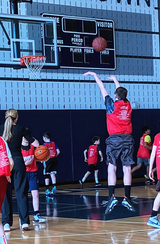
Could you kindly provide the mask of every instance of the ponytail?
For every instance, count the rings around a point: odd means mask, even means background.
[[[2,137],[3,137],[5,141],[9,142],[11,140],[12,136],[11,130],[12,128],[13,122],[17,117],[18,119],[18,114],[17,110],[13,109],[10,109],[6,111],[5,116],[6,121],[5,121],[4,125],[4,129]]]
[[[4,140],[8,142],[8,140],[9,142],[12,136],[11,130],[13,123],[13,121],[11,117],[8,117],[5,122],[4,125],[4,129],[2,137],[4,138]]]

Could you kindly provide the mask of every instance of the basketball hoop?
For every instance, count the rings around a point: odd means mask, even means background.
[[[21,66],[25,66],[26,64],[26,66],[29,71],[29,77],[30,75],[29,79],[35,79],[33,80],[38,79],[40,79],[40,72],[45,63],[46,59],[46,57],[42,55],[28,55],[30,56],[25,56],[21,58]]]

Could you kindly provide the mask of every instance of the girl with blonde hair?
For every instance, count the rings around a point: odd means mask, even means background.
[[[39,146],[39,141],[33,138],[30,134],[26,128],[21,126],[17,125],[18,115],[18,111],[14,109],[8,109],[5,114],[5,124],[0,126],[0,133],[7,142],[13,158],[14,162],[14,166],[11,175],[11,181],[13,180],[14,187],[17,200],[18,210],[19,215],[20,219],[20,228],[23,230],[29,230],[29,220],[28,201],[26,183],[26,169],[21,151],[21,146],[22,138],[24,137],[35,147]],[[11,231],[10,226],[12,226],[13,222],[12,199],[12,183],[8,183],[7,190],[2,208],[2,223],[4,227],[4,231]]]

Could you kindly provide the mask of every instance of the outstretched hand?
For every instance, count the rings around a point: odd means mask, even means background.
[[[83,76],[87,76],[88,75],[93,76],[97,73],[89,71],[85,73],[84,72]]]
[[[113,80],[116,78],[117,79],[115,75],[112,75],[108,77],[108,79]]]
[[[120,85],[119,81],[118,81],[116,76],[114,75],[112,75],[108,77],[108,79],[113,80],[115,84],[117,90],[118,87],[120,87]]]
[[[88,75],[93,76],[100,89],[102,95],[105,102],[105,98],[108,94],[108,92],[105,87],[103,83],[99,77],[95,72],[94,72],[89,71],[85,73],[82,75],[87,76]]]

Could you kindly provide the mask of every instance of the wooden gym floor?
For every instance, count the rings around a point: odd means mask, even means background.
[[[108,190],[104,182],[100,188],[95,188],[93,183],[83,185],[85,188],[81,190],[78,185],[59,186],[57,194],[52,197],[45,197],[44,189],[40,189],[40,212],[47,220],[47,224],[32,225],[33,213],[31,196],[29,196],[30,216],[30,231],[24,232],[20,231],[19,226],[19,219],[17,214],[16,197],[13,198],[14,213],[14,222],[11,232],[7,233],[8,243],[11,244],[27,243],[32,244],[51,244],[78,244],[82,243],[103,244],[131,244],[152,243],[156,244],[160,243],[160,230],[155,228],[148,227],[146,224],[152,209],[153,201],[156,195],[155,186],[145,186],[144,181],[133,183],[131,194],[134,199],[135,212],[131,212],[121,205],[124,193],[123,187],[121,184],[117,186],[115,194],[119,202],[119,203],[111,213],[107,215],[104,214],[106,208],[101,206],[102,200],[107,200]]]

